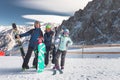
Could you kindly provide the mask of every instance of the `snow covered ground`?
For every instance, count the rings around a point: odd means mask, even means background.
[[[120,78],[120,67],[119,69],[120,62],[120,58],[116,58],[110,59],[106,58],[102,59],[98,58],[76,58],[72,56],[79,56],[74,54],[67,54],[65,69],[63,74],[61,74],[57,73],[57,74],[53,76],[52,73],[53,73],[51,69],[49,68],[45,69],[45,71],[41,73],[37,73],[35,69],[30,69],[24,72],[21,69],[22,62],[22,58],[19,56],[12,56],[0,57],[0,80],[119,80]],[[32,64],[33,56],[30,61],[29,65],[32,66]]]

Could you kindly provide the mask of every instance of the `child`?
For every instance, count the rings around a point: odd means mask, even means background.
[[[60,36],[60,40],[58,48],[55,59],[55,67],[54,65],[53,69],[61,70],[59,69],[63,70],[64,68],[65,61],[65,57],[67,52],[67,48],[68,46],[73,44],[73,43],[69,36],[69,31],[70,30],[66,29],[62,32],[64,33]],[[60,62],[61,62],[60,66],[62,67],[59,67],[59,60],[60,54],[61,56],[61,61]]]
[[[52,63],[54,63],[54,56],[55,52],[54,54],[54,49],[53,40],[52,42],[54,33],[51,29],[51,27],[52,26],[48,25],[47,24],[44,36],[44,41],[46,48],[45,61],[46,68],[48,66],[49,62],[50,51],[53,49],[52,58]]]

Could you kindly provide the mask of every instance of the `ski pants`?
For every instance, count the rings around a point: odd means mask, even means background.
[[[46,46],[46,50],[45,59],[45,65],[48,65],[49,61],[50,54],[51,56],[52,54],[52,63],[55,64],[55,56],[56,52],[55,45],[52,49],[51,46]]]
[[[29,46],[27,52],[27,53],[24,60],[22,67],[25,68],[27,67],[31,56],[33,51],[35,50],[33,48]],[[37,54],[35,52],[35,57],[33,61],[33,65],[35,65],[36,67],[37,63]]]
[[[67,51],[62,51],[58,49],[55,57],[55,66],[58,67],[59,67],[59,58],[61,54],[61,60],[60,63],[61,61],[61,66],[64,66],[65,62],[65,58],[66,54]]]

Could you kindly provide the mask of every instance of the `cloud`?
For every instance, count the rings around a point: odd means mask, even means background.
[[[64,20],[66,20],[70,17],[66,16],[62,16],[52,15],[23,15],[22,17],[27,19],[36,20],[41,22],[50,23],[60,23]],[[28,24],[30,24],[29,22]]]
[[[78,10],[81,9],[83,9],[86,5],[88,2],[89,1],[93,1],[91,0],[20,0],[16,3],[18,3],[18,5],[24,7],[32,9],[42,10],[46,10],[55,12],[68,13],[73,13]]]

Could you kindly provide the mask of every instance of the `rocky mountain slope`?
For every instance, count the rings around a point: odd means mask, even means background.
[[[89,2],[86,7],[82,11],[81,9],[75,12],[74,16],[70,17],[68,20],[64,21],[63,22],[61,25],[61,29],[64,26],[70,30],[70,35],[73,40],[76,44],[77,43],[83,44],[81,43],[88,44],[94,44],[111,43],[119,43],[120,39],[120,0],[94,0],[90,2]]]

